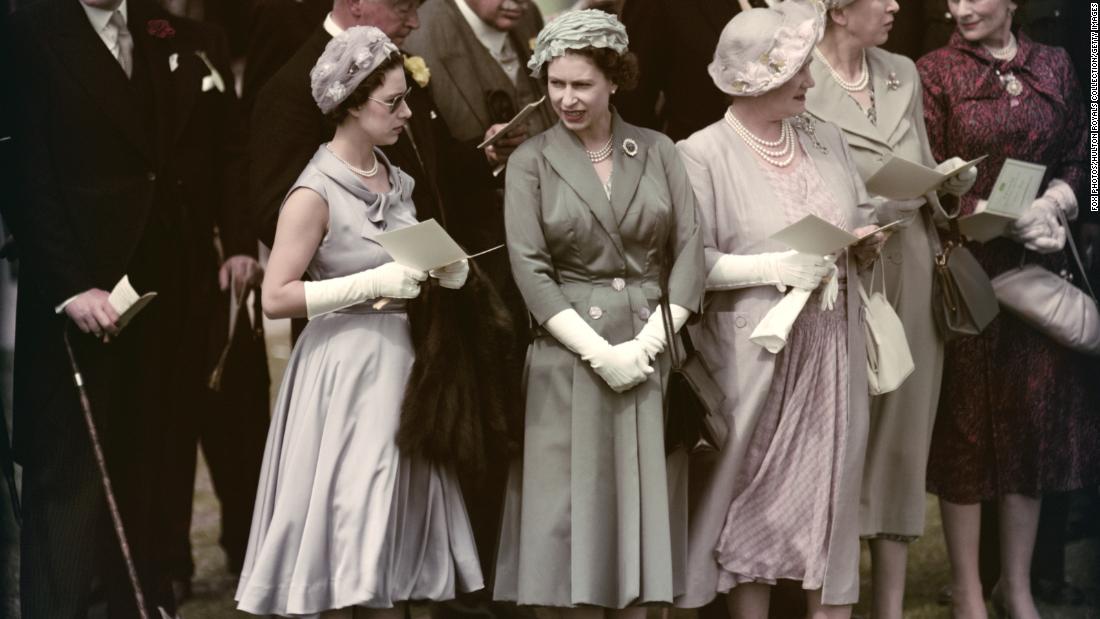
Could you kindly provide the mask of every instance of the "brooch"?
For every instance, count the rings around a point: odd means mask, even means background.
[[[793,122],[795,126],[809,137],[814,146],[824,154],[828,154],[828,148],[820,141],[816,135],[816,124],[814,118],[807,113],[794,117]]]
[[[887,84],[888,90],[896,90],[900,87],[901,83],[897,76],[895,72],[890,72],[888,76]]]
[[[638,145],[632,138],[628,138],[623,141],[622,146],[624,153],[630,157],[634,157],[638,151]]]

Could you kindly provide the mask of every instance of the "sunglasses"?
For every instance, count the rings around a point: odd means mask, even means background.
[[[368,96],[367,99],[381,104],[387,107],[388,112],[392,114],[407,100],[413,88],[411,86],[403,93],[398,95],[387,101]]]

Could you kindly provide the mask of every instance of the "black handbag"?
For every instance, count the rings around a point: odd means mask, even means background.
[[[682,447],[690,451],[701,449],[720,450],[725,444],[728,433],[728,422],[721,409],[726,396],[713,378],[703,358],[695,351],[686,329],[682,330],[678,341],[673,329],[668,298],[665,294],[661,300],[661,308],[671,364],[671,368],[665,391],[665,438],[666,454]]]
[[[970,251],[964,245],[955,216],[949,217],[950,237],[946,242],[941,244],[939,231],[926,208],[925,212],[929,229],[929,237],[934,260],[934,269],[932,291],[933,314],[938,331],[946,341],[960,336],[980,334],[999,313],[999,306],[989,277]]]

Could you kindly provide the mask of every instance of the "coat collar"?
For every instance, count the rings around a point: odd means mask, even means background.
[[[906,115],[915,92],[915,80],[900,78],[883,53],[876,48],[867,50],[868,67],[871,73],[871,86],[873,90],[878,124],[871,123],[866,114],[852,99],[848,92],[838,84],[825,64],[815,55],[811,64],[811,73],[816,85],[807,93],[807,109],[816,116],[839,126],[845,133],[858,135],[875,144],[885,151],[891,151],[903,133],[899,128]],[[896,84],[896,89],[889,86],[893,80]]]
[[[584,147],[575,134],[559,122],[547,131],[543,154],[557,173],[581,198],[608,235],[620,253],[625,253],[619,230],[619,224],[625,216],[635,195],[646,164],[648,144],[638,129],[624,122],[617,113],[613,111],[612,128],[614,149],[611,199],[609,200],[592,165],[587,158]],[[635,156],[625,154],[623,145],[629,138],[638,147]]]

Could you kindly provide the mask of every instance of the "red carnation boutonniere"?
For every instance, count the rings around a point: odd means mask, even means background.
[[[152,19],[147,22],[146,27],[146,32],[151,36],[160,39],[166,39],[174,37],[175,33],[174,29],[168,21],[163,19]]]

